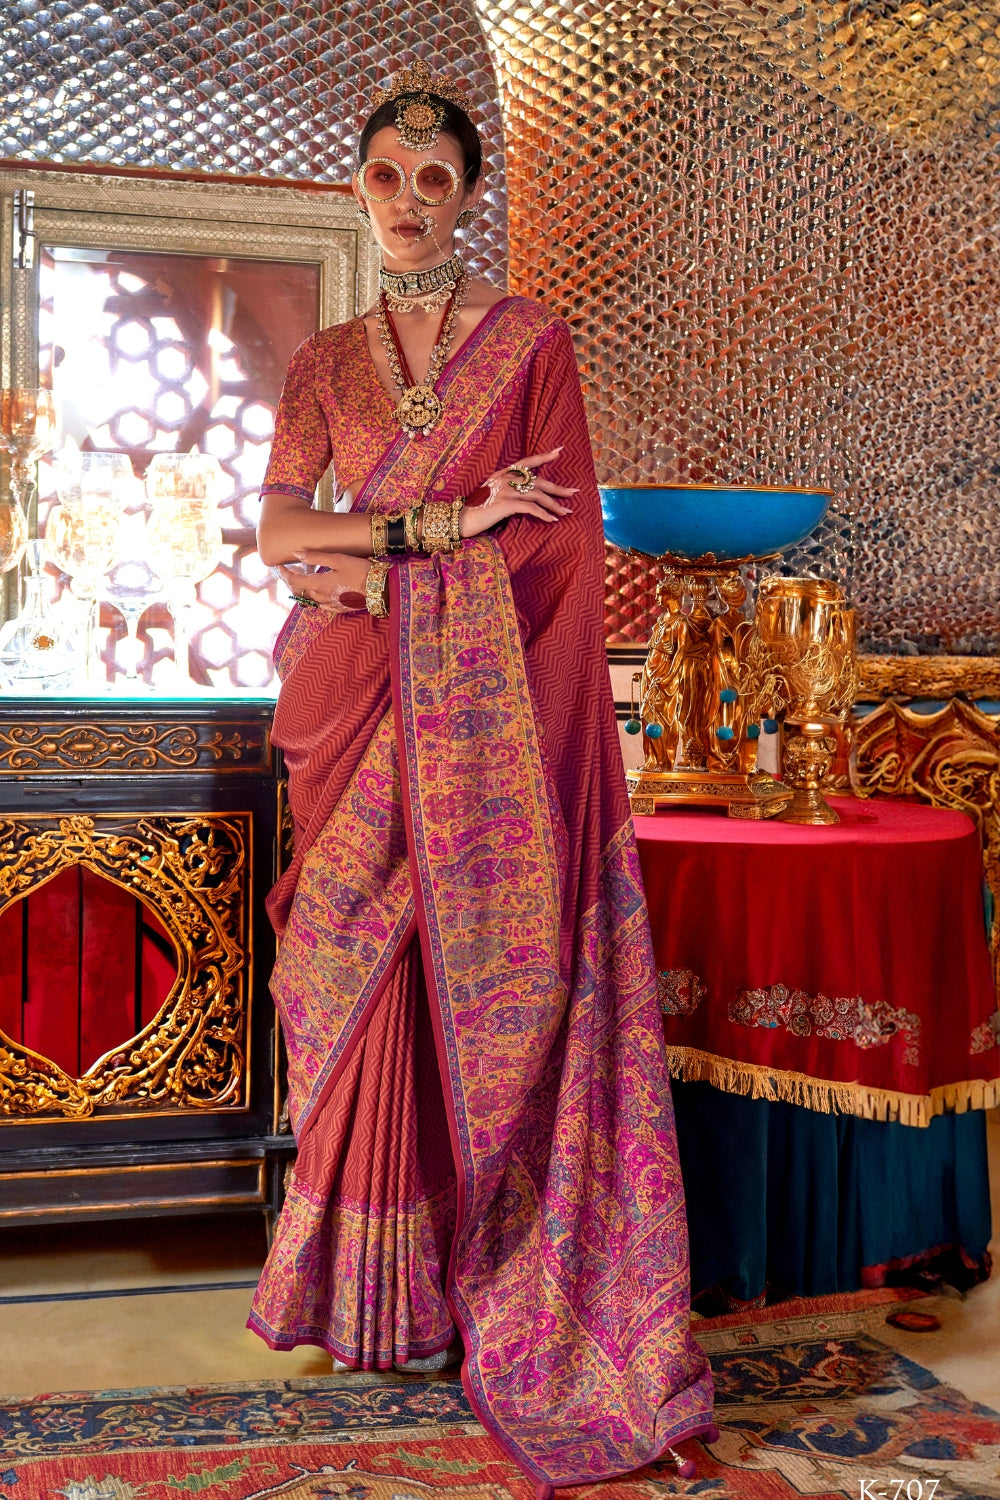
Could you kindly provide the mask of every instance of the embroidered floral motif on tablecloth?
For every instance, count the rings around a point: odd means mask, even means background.
[[[974,1055],[984,1053],[1000,1045],[1000,1009],[991,1015],[986,1021],[974,1028],[971,1034],[969,1052]]]
[[[798,1037],[819,1036],[832,1041],[849,1041],[864,1049],[885,1045],[898,1037],[904,1044],[903,1061],[911,1066],[919,1065],[920,1017],[902,1008],[894,1008],[881,1001],[869,1006],[861,997],[828,997],[821,993],[814,995],[779,984],[764,988],[741,990],[729,1005],[728,1016],[736,1024],[773,1029],[782,1026]]]
[[[657,988],[662,1012],[667,1015],[691,1015],[707,996],[707,989],[695,972],[688,969],[671,969],[657,972]]]

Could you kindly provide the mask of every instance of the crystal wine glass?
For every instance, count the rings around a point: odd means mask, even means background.
[[[222,555],[222,532],[217,507],[222,490],[222,472],[217,459],[206,454],[156,454],[147,469],[146,490],[153,508],[148,525],[148,547],[152,565],[164,581],[168,604],[175,626],[174,654],[178,676],[190,677],[190,641],[192,614],[197,599],[195,586],[214,572]]]
[[[61,504],[50,516],[45,538],[53,561],[72,577],[71,591],[82,603],[85,618],[84,667],[86,680],[95,684],[99,677],[97,656],[98,602],[102,576],[111,565],[118,547],[119,530],[124,510],[140,494],[128,455],[120,452],[86,452],[64,449],[55,468],[55,485]]]
[[[116,555],[108,571],[101,594],[122,614],[126,625],[126,656],[125,679],[130,684],[138,681],[138,666],[143,652],[138,640],[138,629],[142,616],[151,605],[164,596],[164,582],[154,570],[149,559],[148,527],[145,516],[141,512],[122,517],[118,533]]]
[[[28,527],[25,512],[15,500],[8,503],[0,503],[0,574],[17,567],[24,553],[28,537]]]

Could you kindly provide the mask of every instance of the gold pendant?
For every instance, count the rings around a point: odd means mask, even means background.
[[[436,424],[443,409],[442,402],[431,386],[418,384],[404,390],[395,412],[396,417],[403,429],[411,434],[419,432],[426,434],[430,432]]]

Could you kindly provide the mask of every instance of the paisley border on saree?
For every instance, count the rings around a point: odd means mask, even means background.
[[[458,1220],[447,1284],[450,1309],[466,1338],[465,1388],[481,1419],[504,1449],[542,1488],[612,1478],[656,1457],[668,1443],[711,1429],[711,1380],[687,1324],[686,1241],[652,959],[630,823],[585,855],[587,910],[577,910],[570,880],[564,915],[548,787],[506,556],[497,541],[479,537],[451,558],[414,558],[392,572],[392,631],[400,631],[400,651],[389,651],[412,884],[458,1173]],[[448,498],[483,477],[472,467],[488,433],[491,467],[520,456],[507,445],[541,438],[529,381],[533,358],[559,339],[566,381],[574,381],[571,343],[561,322],[535,303],[512,298],[492,309],[446,370],[441,384],[451,398],[436,432],[421,441],[395,438],[356,495],[355,509],[401,510],[425,492]],[[586,427],[578,391],[556,439],[586,444]],[[476,882],[490,886],[492,866],[499,886],[510,880],[515,903],[475,905]],[[574,1225],[584,1232],[580,1298],[566,1267]],[[560,947],[560,915],[576,943],[572,1002]],[[441,748],[453,728],[464,746],[451,787]],[[600,547],[596,492],[588,513],[593,525],[579,545]],[[433,716],[421,748],[406,727]],[[520,1194],[512,1207],[497,1200],[497,1189],[511,1185]],[[487,759],[477,763],[468,741],[478,735]],[[420,594],[420,632],[414,632],[413,596]],[[491,335],[490,358],[469,363]],[[462,1291],[478,1275],[471,1301]]]
[[[300,1144],[352,1052],[353,1044],[391,976],[394,961],[414,933],[414,915],[391,712],[382,721],[326,827],[305,857],[270,985],[288,1038],[290,1111],[297,1140]],[[325,898],[327,890],[337,884],[351,894],[345,912]],[[356,997],[338,1017],[330,1013],[342,990]],[[331,1025],[335,1033],[332,1045],[327,1041]],[[347,973],[352,982],[338,984]]]
[[[710,1378],[687,1333],[687,1263],[680,1178],[640,1211],[614,1195],[636,1193],[639,1158],[655,1163],[673,1129],[669,1101],[659,1104],[665,1136],[657,1135],[655,1099],[630,1114],[649,1120],[647,1144],[626,1107],[613,1130],[636,1155],[620,1181],[598,1190],[625,1225],[613,1250],[595,1258],[580,1302],[572,1304],[559,1216],[593,1212],[595,1181],[582,1208],[569,1182],[538,1184],[522,1154],[525,1136],[555,1108],[564,1165],[589,1155],[579,1136],[593,1129],[591,1175],[612,1145],[592,1119],[593,1081],[583,1056],[589,1043],[601,1050],[604,1068],[619,1065],[623,1046],[642,1076],[641,1036],[662,1056],[652,950],[634,921],[646,919],[634,845],[629,863],[630,828],[621,829],[602,860],[602,905],[580,917],[573,1053],[564,1056],[568,983],[560,962],[560,890],[549,801],[510,583],[497,544],[482,539],[459,555],[409,570],[393,587],[401,641],[393,667],[401,769],[419,927],[443,1071],[450,1079],[450,1117],[459,1176],[458,1225],[448,1277],[449,1304],[467,1345],[463,1379],[469,1399],[502,1446],[538,1483],[569,1485],[614,1476],[654,1458],[670,1441],[711,1424]],[[495,1311],[538,1298],[549,1308],[536,1341],[555,1391],[532,1390],[525,1345],[507,1369],[497,1363],[502,1342],[524,1345],[524,1322]],[[690,1367],[690,1384],[668,1394],[668,1347]],[[615,1309],[620,1301],[642,1306],[642,1328],[622,1325]],[[491,893],[479,911],[468,895],[473,864]],[[654,1266],[659,1294],[652,1305],[638,1291]],[[493,938],[492,970],[478,949],[470,966],[469,948]],[[600,1410],[590,1420],[585,1391],[601,1392]],[[488,1376],[481,1357],[486,1326],[492,1335]],[[670,1430],[658,1430],[659,1413],[670,1408]],[[520,829],[513,845],[503,835],[512,820]],[[642,948],[629,971],[630,937]],[[495,1272],[478,1275],[485,1255]],[[499,1206],[515,1194],[521,1209]],[[532,864],[531,849],[549,853]]]

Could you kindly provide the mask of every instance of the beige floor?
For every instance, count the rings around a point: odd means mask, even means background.
[[[1000,1412],[1000,1112],[991,1110],[988,1124],[993,1231],[990,1247],[995,1265],[990,1280],[971,1290],[964,1299],[947,1296],[925,1299],[918,1304],[920,1310],[934,1313],[942,1322],[940,1331],[914,1335],[882,1325],[877,1336],[970,1397]]]
[[[251,1291],[234,1283],[254,1281],[265,1251],[262,1221],[232,1217],[203,1220],[168,1219],[100,1225],[0,1231],[0,1396],[28,1397],[46,1393],[289,1378],[330,1373],[330,1359],[319,1350],[301,1349],[285,1355],[271,1352],[244,1327]],[[1000,1117],[991,1117],[995,1275],[963,1300],[944,1296],[919,1303],[940,1316],[943,1329],[933,1334],[908,1334],[878,1324],[878,1335],[971,1397],[1000,1411]],[[79,1299],[75,1294],[134,1288],[207,1286],[212,1289]],[[2,1300],[56,1297],[66,1300]]]

